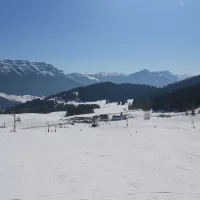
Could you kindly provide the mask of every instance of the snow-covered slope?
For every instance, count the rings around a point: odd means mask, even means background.
[[[7,94],[1,93],[0,92],[0,97],[2,97],[11,101],[16,102],[24,103],[28,101],[31,101],[38,98],[42,99],[42,97],[33,96],[29,95],[24,95],[20,96]]]
[[[42,62],[33,62],[21,60],[0,60],[0,92],[18,95],[23,95],[27,94],[37,96],[49,95],[55,93],[65,90],[80,86],[81,85],[72,80],[67,77],[62,70],[59,70],[52,65]]]
[[[85,124],[81,124],[57,126],[55,133],[55,126],[50,126],[50,132],[47,132],[47,123],[53,125],[61,123],[67,123],[68,118],[64,118],[65,112],[52,113],[47,115],[41,114],[26,114],[20,115],[21,123],[17,123],[17,132],[10,132],[13,126],[13,116],[9,115],[0,115],[0,126],[6,123],[7,128],[0,128],[0,160],[1,164],[0,171],[0,199],[11,200],[18,199],[39,200],[37,199],[58,200],[72,199],[87,200],[107,200],[111,199],[116,200],[153,200],[157,199],[162,200],[196,200],[200,199],[199,187],[200,179],[199,170],[200,172],[200,116],[193,117],[178,115],[167,119],[159,118],[155,115],[149,120],[144,120],[142,111],[129,112],[134,118],[129,119],[127,128],[127,121],[102,123],[96,128],[91,128],[91,125]],[[125,106],[118,106],[115,104],[107,105],[96,112],[101,113],[128,112]],[[192,123],[193,120],[196,128],[194,130]]]
[[[101,82],[125,83],[142,84],[151,85],[159,87],[163,87],[164,86],[190,77],[185,75],[184,76],[180,75],[175,75],[168,71],[151,72],[151,71],[145,69],[131,74],[113,73],[99,72],[101,73],[75,73],[67,74],[67,76],[75,81],[86,85]]]
[[[18,104],[24,103],[28,101],[31,101],[35,99],[39,99],[38,98],[42,99],[44,97],[40,97],[28,95],[23,95],[21,96],[8,94],[2,93],[0,93],[0,110],[2,110],[10,107],[15,106]]]

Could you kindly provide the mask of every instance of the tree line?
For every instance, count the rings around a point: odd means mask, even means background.
[[[132,104],[129,104],[128,107],[130,110],[135,109],[151,110],[151,109],[156,112],[157,111],[162,112],[183,112],[190,111],[194,114],[195,109],[200,107],[200,84],[178,90],[173,92],[169,92],[161,95],[159,95],[147,100],[139,100],[135,99]]]
[[[82,114],[93,113],[94,111],[94,109],[100,108],[100,106],[96,104],[83,104],[75,105],[73,104],[59,103],[55,100],[46,100],[36,99],[32,101],[31,101],[8,108],[2,111],[3,114],[10,114],[14,113],[18,114],[25,113],[44,113],[44,114],[53,112],[62,111],[66,111],[67,115],[66,113],[67,116]]]

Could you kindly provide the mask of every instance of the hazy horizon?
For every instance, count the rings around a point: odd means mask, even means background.
[[[0,58],[5,59],[30,60],[46,62],[51,64],[67,73],[74,72],[113,72],[130,73],[139,71],[143,69],[147,69],[151,71],[160,71],[167,70],[177,74],[198,74],[199,71],[200,59],[198,55],[200,51],[200,29],[198,25],[200,2],[199,0],[170,0],[166,1],[162,0],[100,0],[94,1],[92,0],[78,1],[61,0],[57,1],[53,0],[42,0],[28,1],[22,0],[14,1],[2,0],[0,4],[2,8],[0,15],[1,30],[0,35]]]

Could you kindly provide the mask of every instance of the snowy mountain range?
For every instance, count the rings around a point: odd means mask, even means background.
[[[107,73],[103,72],[97,73],[73,73],[67,74],[67,77],[81,84],[87,85],[102,82],[124,83],[140,84],[144,84],[158,87],[162,87],[167,85],[173,83],[183,80],[190,77],[187,75],[177,75],[170,73],[172,72],[166,71],[152,72],[146,69],[131,74],[115,73]]]
[[[47,96],[53,94],[63,91],[82,86],[103,82],[124,83],[143,84],[155,86],[160,87],[179,81],[183,79],[188,78],[188,76],[181,76],[175,75],[167,71],[155,72],[151,72],[147,69],[134,73],[130,74],[101,72],[99,73],[73,73],[67,74],[50,64],[43,62],[34,62],[22,60],[0,60],[0,93],[20,95]]]
[[[0,92],[8,94],[23,95],[45,96],[65,90],[80,86],[80,84],[67,77],[63,71],[56,68],[52,65],[42,62],[34,62],[19,60],[0,60]]]

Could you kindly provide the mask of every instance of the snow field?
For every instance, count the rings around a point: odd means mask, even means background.
[[[6,122],[7,128],[0,128],[0,199],[5,200],[19,199],[22,200],[67,200],[65,199],[74,200],[143,200],[196,200],[200,198],[200,117],[182,116],[180,115],[169,118],[157,118],[155,113],[150,120],[144,121],[142,111],[130,112],[135,118],[129,119],[129,124],[127,128],[126,121],[104,123],[100,123],[100,127],[94,128],[87,124],[66,125],[64,129],[58,126],[56,132],[53,132],[55,128],[51,126],[50,133],[47,132],[46,122],[51,122],[57,124],[64,121],[64,112],[53,113],[45,115],[41,114],[26,114],[20,115],[22,123],[17,124],[17,133],[11,132],[13,116],[8,115],[0,115],[0,125]],[[113,104],[107,106],[95,111],[97,113],[118,113],[124,110],[125,106],[117,106]],[[192,128],[192,119],[196,128]]]

